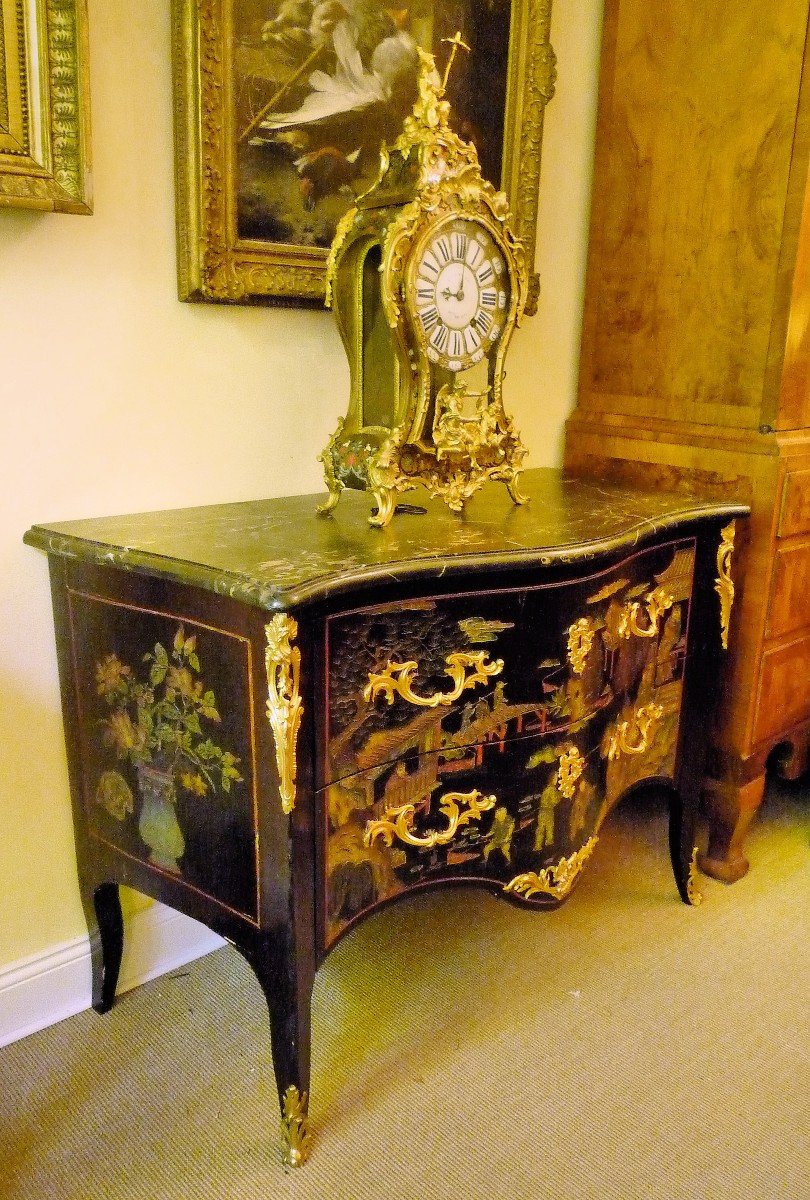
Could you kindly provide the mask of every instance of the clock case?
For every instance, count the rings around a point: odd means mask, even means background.
[[[349,409],[321,455],[330,496],[319,512],[332,512],[344,488],[372,491],[377,507],[369,523],[384,527],[393,515],[397,495],[421,485],[456,512],[488,480],[504,481],[515,503],[524,502],[516,482],[526,451],[505,412],[502,397],[503,366],[511,335],[523,312],[527,294],[525,251],[511,229],[507,197],[482,177],[475,147],[455,134],[449,125],[450,109],[430,55],[423,55],[417,102],[393,148],[382,150],[379,179],[340,220],[327,265],[327,305],[332,304],[350,364]],[[417,311],[416,274],[422,250],[437,233],[461,220],[481,226],[495,242],[505,261],[506,308],[500,337],[483,343],[479,364],[471,370],[453,372],[430,360],[428,338]]]

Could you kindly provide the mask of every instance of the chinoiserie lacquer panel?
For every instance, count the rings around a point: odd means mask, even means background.
[[[556,905],[565,897],[591,852],[605,815],[627,789],[644,780],[674,777],[695,552],[691,540],[637,553],[608,569],[572,583],[438,597],[360,610],[329,619],[327,625],[328,715],[321,767],[325,855],[326,945],[369,909],[409,889],[440,881],[476,880],[535,903]]]
[[[90,835],[214,900],[231,911],[257,923],[259,906],[256,854],[256,751],[252,734],[253,690],[250,645],[246,637],[178,615],[154,611],[71,590],[69,600],[74,677],[82,748],[82,792]]]

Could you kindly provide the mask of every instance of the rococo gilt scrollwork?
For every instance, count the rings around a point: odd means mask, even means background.
[[[622,610],[617,627],[617,636],[623,640],[631,637],[652,638],[658,635],[661,616],[671,608],[674,602],[673,598],[664,588],[659,586],[649,592],[643,600],[628,602]],[[646,612],[646,623],[642,623],[639,619],[642,611]]]
[[[308,1092],[300,1093],[294,1085],[290,1085],[286,1090],[283,1097],[280,1127],[282,1160],[285,1166],[300,1167],[308,1160],[312,1144],[312,1136],[309,1131],[308,1106]]]
[[[381,838],[390,847],[396,839],[408,845],[426,849],[450,844],[459,828],[479,819],[483,812],[493,809],[496,803],[495,795],[483,796],[477,789],[467,793],[446,793],[439,802],[438,809],[449,821],[444,829],[429,831],[421,836],[414,832],[413,825],[416,814],[416,806],[410,803],[387,810],[382,818],[367,822],[363,840],[367,847],[377,838]]]
[[[489,653],[485,651],[471,652],[457,652],[447,655],[445,672],[453,681],[453,689],[447,692],[438,692],[428,696],[420,696],[413,691],[412,684],[418,669],[418,663],[412,660],[402,663],[390,661],[382,672],[372,672],[362,694],[366,702],[371,702],[382,694],[390,705],[396,694],[416,707],[432,708],[451,705],[465,691],[498,675],[503,669],[503,659],[489,660]]]
[[[715,590],[718,594],[720,602],[720,612],[721,640],[723,649],[728,649],[728,641],[731,610],[735,593],[735,589],[731,573],[731,564],[734,545],[735,531],[735,522],[732,522],[721,530],[721,539],[717,554],[717,562],[718,576],[715,582]]]
[[[558,863],[542,869],[538,872],[525,872],[516,876],[504,886],[504,892],[519,895],[528,898],[540,893],[549,895],[558,901],[564,899],[570,891],[582,869],[584,864],[593,852],[597,843],[597,837],[591,837],[580,849],[567,858],[561,858]]]
[[[559,760],[557,778],[557,789],[564,798],[572,799],[575,793],[576,786],[585,768],[585,760],[577,747],[573,745],[567,747],[561,754]]]
[[[651,744],[655,730],[663,715],[664,709],[660,704],[650,702],[636,709],[631,718],[618,722],[608,739],[606,756],[610,762],[622,755],[640,755],[646,753]]]
[[[297,739],[303,711],[299,688],[300,670],[300,651],[294,643],[297,633],[297,621],[286,614],[276,614],[266,626],[266,664],[268,684],[267,714],[274,735],[282,810],[288,814],[294,809],[296,798],[296,765]]]

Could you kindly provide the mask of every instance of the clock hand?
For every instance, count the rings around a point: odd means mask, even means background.
[[[458,290],[455,292],[451,291],[448,286],[442,293],[442,298],[446,300],[453,298],[459,302],[463,301],[464,295],[463,285],[464,283],[464,268],[462,264],[460,268],[460,275],[458,283]]]

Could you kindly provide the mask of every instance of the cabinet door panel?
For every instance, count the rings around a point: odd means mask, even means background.
[[[767,651],[763,658],[754,740],[755,744],[768,738],[810,716],[810,635],[789,644]]]
[[[782,501],[778,532],[779,538],[785,538],[798,534],[810,532],[810,470],[786,472],[782,496]]]
[[[797,544],[791,544],[778,550],[775,558],[773,587],[768,620],[768,636],[780,637],[810,625],[810,540]]]

